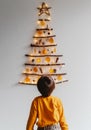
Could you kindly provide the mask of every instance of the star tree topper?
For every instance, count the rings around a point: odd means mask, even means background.
[[[49,9],[52,7],[48,7],[48,6],[44,1],[40,7],[38,7],[39,12],[39,16],[43,14],[49,15],[50,17],[50,14]]]

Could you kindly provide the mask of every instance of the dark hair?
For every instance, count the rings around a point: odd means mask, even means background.
[[[51,76],[48,76],[44,75],[40,77],[37,83],[37,87],[40,93],[41,93],[43,97],[46,97],[50,95],[54,89],[55,87],[55,83]]]

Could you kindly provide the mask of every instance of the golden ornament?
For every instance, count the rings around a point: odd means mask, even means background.
[[[49,71],[51,74],[54,73],[54,69],[53,71],[52,67]]]
[[[36,60],[37,63],[40,63],[41,61],[40,57],[39,59],[38,57]]]
[[[46,22],[44,21],[40,21],[40,25],[43,26],[47,25],[46,24]]]
[[[49,64],[50,60],[50,57],[46,57],[45,59],[47,63],[48,62]]]
[[[33,70],[35,72],[39,71],[38,70],[37,67],[34,67]]]
[[[30,71],[30,68],[26,68],[25,71],[27,73],[31,72]]]
[[[43,49],[42,54],[47,54],[47,50],[45,49]]]
[[[29,76],[28,76],[24,79],[24,83],[30,83],[30,81],[31,81]]]
[[[40,30],[38,31],[37,32],[38,35],[42,35],[43,32]]]
[[[61,75],[57,76],[58,81],[59,80],[62,80],[63,76],[62,78],[62,75]]]
[[[54,43],[54,39],[53,38],[49,38],[49,42],[52,43]]]

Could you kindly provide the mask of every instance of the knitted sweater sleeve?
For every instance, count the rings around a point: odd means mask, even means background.
[[[66,119],[64,113],[64,109],[61,101],[59,99],[59,105],[58,109],[59,107],[60,120],[59,122],[62,130],[69,130],[68,127],[68,123],[67,125]]]
[[[26,130],[33,130],[34,129],[34,125],[36,121],[37,117],[37,103],[34,99],[33,102],[32,102],[29,116],[26,127]]]

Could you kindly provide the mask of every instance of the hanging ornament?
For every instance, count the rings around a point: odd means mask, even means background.
[[[51,57],[47,57],[46,56],[45,61],[49,63],[51,59],[49,58]]]
[[[49,71],[51,74],[56,73],[56,69],[54,69],[50,68]]]
[[[57,56],[56,60],[56,64],[58,62],[59,58]]]
[[[48,34],[49,35],[52,33],[49,31]]]
[[[41,38],[38,42],[40,45],[42,41],[42,40]]]
[[[38,30],[37,33],[38,35],[42,35],[44,33],[40,30]]]
[[[58,70],[54,69],[54,73],[56,73],[56,71]]]
[[[29,76],[26,76],[25,80],[24,78],[24,83],[30,83],[31,81]]]
[[[36,68],[35,66],[33,69],[34,72],[37,72],[38,70],[37,66]]]
[[[62,80],[63,79],[62,75],[58,75],[60,76],[57,76],[57,80]]]
[[[32,61],[32,63],[36,60],[34,59],[30,60]]]
[[[51,43],[54,43],[54,39],[53,38],[49,38],[49,40],[47,40]]]
[[[26,73],[29,73],[30,72],[30,68],[27,67],[25,70]]]
[[[49,70],[49,74],[50,72],[51,74],[55,72],[54,71],[51,67]]]
[[[40,68],[39,68],[41,73],[43,73],[41,66]]]
[[[39,49],[38,53],[41,54],[41,51]]]
[[[43,20],[41,21],[40,22],[40,26],[45,26],[46,24],[47,23]]]
[[[45,49],[43,49],[42,54],[47,54],[47,50]]]
[[[36,60],[36,63],[40,63],[41,61],[40,57],[39,59],[38,57]]]

